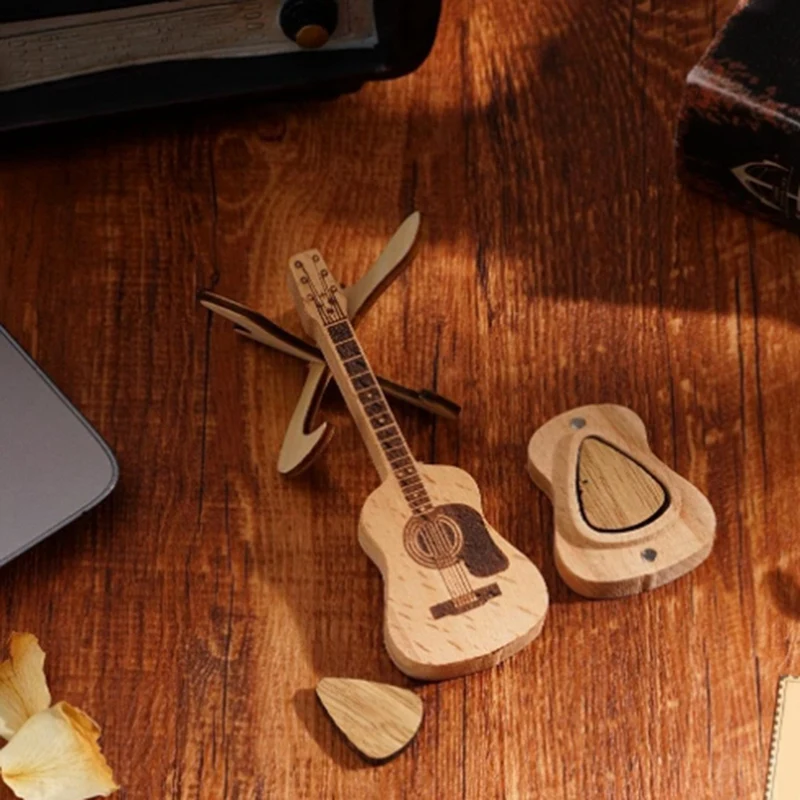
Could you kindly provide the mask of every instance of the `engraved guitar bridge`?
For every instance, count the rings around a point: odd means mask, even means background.
[[[484,604],[489,600],[502,594],[500,587],[496,582],[488,586],[477,589],[468,594],[445,601],[432,607],[431,611],[435,620],[450,615],[455,615],[467,612]]]

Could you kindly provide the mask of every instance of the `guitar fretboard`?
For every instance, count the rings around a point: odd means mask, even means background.
[[[430,511],[433,507],[415,463],[391,410],[371,368],[358,343],[351,325],[346,319],[326,326],[325,330],[337,353],[372,430],[411,510],[417,515]]]

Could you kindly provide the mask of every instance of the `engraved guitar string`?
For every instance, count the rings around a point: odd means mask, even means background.
[[[452,553],[452,546],[445,531],[449,522],[455,545],[461,532],[457,523],[449,517],[444,515],[438,515],[432,521],[428,516],[428,512],[414,514],[422,519],[421,525],[412,531],[412,539],[414,546],[419,547],[417,537],[421,537],[426,545],[426,549],[416,557],[424,562],[433,559],[435,568],[439,569],[445,576],[447,570],[456,569],[455,580],[461,584],[460,593],[452,597],[457,608],[467,604],[477,596],[470,585],[466,573],[457,558],[458,554],[458,548]],[[411,549],[411,544],[407,545]]]
[[[426,550],[434,560],[435,567],[441,574],[451,598],[457,607],[475,598],[475,593],[470,584],[466,572],[460,563],[449,565],[443,561],[450,549],[445,534],[441,529],[438,520],[429,520],[426,512],[422,513],[411,505],[412,514],[426,518],[419,532],[426,545]],[[320,295],[313,281],[302,263],[298,261],[295,265],[305,273],[300,282],[308,286],[310,293],[308,297],[314,304],[326,328],[345,321],[350,329],[350,324],[336,297],[338,289],[335,285],[329,285],[327,281],[329,273],[325,270],[320,270],[319,274],[322,279],[327,302]],[[431,506],[430,499],[422,485],[423,498],[417,498],[417,502],[422,501],[422,506]],[[407,453],[407,446],[395,425],[394,427]],[[317,263],[319,257],[315,256],[311,258]],[[359,348],[360,358],[365,358]],[[455,585],[448,578],[455,578]],[[456,574],[450,576],[450,569]],[[458,530],[457,524],[453,526]]]
[[[447,589],[456,607],[469,603],[476,596],[464,567],[458,560],[453,564],[447,564],[450,546],[439,519],[430,519],[427,512],[421,512],[413,506],[406,495],[413,514],[424,519],[419,534],[425,543],[427,551],[434,561],[435,567],[441,574]],[[321,297],[315,293],[314,302],[328,327],[341,322],[346,322],[349,330],[350,324],[336,297],[338,287],[328,284],[327,279],[330,273],[321,269],[320,274],[330,306],[326,307]],[[422,497],[415,498],[417,503],[421,503],[421,507],[433,506],[420,479]],[[407,445],[396,426],[395,428],[405,451],[409,452]],[[455,530],[460,532],[458,526],[451,521]],[[303,268],[307,278],[311,281],[307,271]],[[359,347],[360,357],[366,361]],[[418,472],[414,466],[414,472],[419,480]],[[316,261],[318,257],[311,257]]]
[[[419,535],[425,543],[427,551],[431,556],[456,607],[467,604],[477,596],[471,585],[466,570],[460,560],[450,566],[442,560],[448,557],[450,548],[446,533],[441,530],[438,520],[431,520],[428,516],[429,511],[421,512],[414,508],[406,497],[413,514],[424,519]],[[310,292],[307,298],[313,302],[326,329],[335,324],[349,321],[347,316],[340,306],[336,297],[338,287],[327,283],[328,270],[321,270],[319,274],[323,281],[327,302],[320,295],[310,275],[301,261],[296,261],[295,266],[304,272],[300,282],[307,286]],[[423,484],[422,489],[423,507],[432,505]],[[398,429],[397,433],[408,453],[407,445]],[[311,256],[315,264],[320,259],[316,256]],[[449,519],[457,530],[459,526]],[[451,582],[454,577],[455,585]]]
[[[438,518],[431,521],[427,512],[423,512],[411,505],[412,513],[424,520],[417,533],[425,543],[426,551],[434,562],[434,566],[441,574],[447,589],[456,607],[469,603],[476,596],[463,565],[456,560],[454,564],[448,564],[450,544]],[[328,284],[327,280],[329,273],[321,269],[320,274],[330,306],[326,306],[324,301],[314,288],[313,300],[327,327],[345,321],[350,328],[349,320],[336,299],[337,286]],[[413,471],[421,487],[422,496],[414,499],[422,507],[432,505],[415,466]],[[404,451],[408,453],[408,447],[396,426],[393,427],[401,441]],[[455,522],[451,521],[456,537],[461,531]],[[303,268],[307,278],[312,283],[307,271]],[[366,361],[359,347],[359,356]],[[412,503],[404,491],[407,502]],[[377,391],[373,390],[376,395],[381,396]]]

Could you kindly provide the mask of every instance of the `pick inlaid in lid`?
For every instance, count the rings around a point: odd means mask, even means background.
[[[668,499],[667,493],[663,486],[650,472],[628,455],[596,436],[588,436],[581,444],[578,454],[578,474],[577,489],[581,511],[588,524],[598,532],[611,533],[630,531],[652,522],[666,510]]]
[[[658,459],[649,447],[644,423],[631,409],[614,405],[592,405],[573,409],[550,420],[535,432],[528,445],[528,469],[535,483],[551,498],[554,506],[554,551],[556,566],[563,580],[575,591],[587,597],[603,598],[620,597],[654,589],[690,572],[707,558],[715,540],[716,518],[708,499],[694,486]]]

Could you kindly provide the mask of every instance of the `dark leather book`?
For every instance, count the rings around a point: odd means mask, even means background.
[[[796,0],[750,0],[741,4],[702,58],[689,74],[677,134],[678,165],[681,176],[689,185],[722,197],[744,210],[766,217],[787,227],[800,231],[800,15],[800,2]]]

